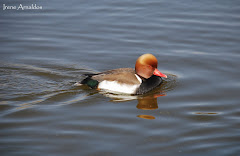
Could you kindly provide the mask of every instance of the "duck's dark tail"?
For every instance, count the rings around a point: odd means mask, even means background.
[[[79,85],[86,85],[92,88],[97,88],[97,87],[99,83],[97,80],[92,79],[92,75],[93,76],[97,74],[85,74],[87,77],[80,82],[76,83]]]

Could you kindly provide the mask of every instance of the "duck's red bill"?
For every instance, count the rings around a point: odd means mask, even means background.
[[[154,75],[162,77],[167,78],[167,75],[166,75],[162,73],[156,68],[153,73]]]

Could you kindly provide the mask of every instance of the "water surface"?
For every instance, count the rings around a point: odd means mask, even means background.
[[[107,0],[103,1],[50,1],[43,0],[34,2],[44,8],[40,10],[0,10],[0,74],[0,151],[2,155],[111,155],[210,155],[239,155],[240,151],[240,109],[239,105],[240,75],[239,69],[240,65],[240,16],[239,1],[232,0],[226,1],[219,0],[207,1],[143,1],[124,0],[120,2]],[[123,67],[133,67],[137,58],[144,53],[152,53],[159,59],[159,71],[167,74],[170,78],[164,80],[164,84],[148,94],[140,96],[123,97],[73,85],[84,78],[83,74]],[[32,5],[29,1],[2,0],[0,4],[17,5],[21,4]]]

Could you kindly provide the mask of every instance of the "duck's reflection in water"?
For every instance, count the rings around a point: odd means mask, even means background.
[[[133,100],[137,100],[138,102],[136,108],[143,110],[153,110],[158,109],[158,107],[157,98],[162,96],[166,96],[166,94],[162,92],[160,93],[151,94],[145,95],[139,95],[141,96],[134,95],[136,96],[130,95],[122,95],[109,93],[105,92],[100,92],[104,95],[112,99],[111,101],[118,102],[128,101]],[[150,115],[140,114],[142,115],[137,115],[137,117],[145,119],[151,119],[149,120],[155,119],[155,117],[151,115]]]
[[[150,115],[138,115],[137,117],[150,120],[154,120],[156,118],[154,116]]]
[[[138,103],[136,107],[139,109],[146,110],[153,110],[158,109],[157,97],[163,96],[167,96],[166,95],[165,93],[157,93],[159,94],[148,95],[143,97],[139,97],[138,99]]]
[[[136,107],[139,109],[146,110],[154,110],[158,108],[157,99],[158,98],[150,98],[146,97],[148,98],[138,99],[138,103]]]
[[[138,103],[136,107],[139,109],[146,110],[153,110],[158,109],[158,107],[157,98],[161,96],[166,96],[166,94],[160,93],[159,94],[155,94],[146,96],[142,98],[140,98],[138,99]],[[137,117],[145,119],[151,120],[155,119],[155,117],[151,115],[145,115],[141,114],[143,115],[138,115]]]

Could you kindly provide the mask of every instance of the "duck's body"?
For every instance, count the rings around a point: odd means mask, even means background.
[[[143,94],[150,91],[151,90],[158,86],[162,83],[162,78],[159,76],[162,76],[166,78],[167,76],[159,72],[156,67],[157,67],[157,61],[155,57],[153,55],[149,54],[145,54],[140,57],[139,58],[136,63],[135,69],[131,68],[121,68],[107,71],[95,74],[87,74],[87,78],[86,78],[79,83],[84,84],[85,84],[92,88],[96,88],[105,90],[116,93],[135,94]],[[150,63],[145,64],[148,60]],[[152,62],[154,63],[152,65],[151,62]]]
[[[133,94],[143,94],[149,91],[158,86],[162,83],[162,78],[154,75],[149,78],[150,79],[145,79],[135,74],[135,70],[132,68],[120,68],[118,69],[111,70],[96,74],[91,74],[87,75],[88,77],[84,79],[81,83],[81,84],[85,84],[92,88],[96,88],[105,90],[118,93]]]

